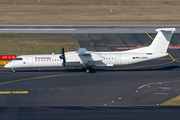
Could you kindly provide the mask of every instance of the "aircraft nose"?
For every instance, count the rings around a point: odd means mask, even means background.
[[[5,65],[4,68],[11,68],[11,63],[9,63]]]

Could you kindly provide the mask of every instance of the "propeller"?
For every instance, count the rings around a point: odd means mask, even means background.
[[[58,58],[63,59],[63,65],[65,68],[65,61],[66,63],[65,59],[64,48],[64,45],[62,49],[62,55]]]

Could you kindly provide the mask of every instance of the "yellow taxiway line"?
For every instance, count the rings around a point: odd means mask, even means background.
[[[28,94],[28,91],[0,91],[0,94]]]
[[[82,75],[86,72],[81,72],[79,73],[75,73],[63,74],[51,75],[38,77],[28,78],[16,80],[9,81],[1,83],[0,84],[1,85],[12,83],[17,82],[23,81],[30,80],[40,79],[53,77],[64,76],[78,75]]]
[[[114,70],[120,70],[129,69],[142,68],[147,67],[158,66],[172,63],[174,62],[174,60],[166,63],[164,63],[152,65],[141,66],[133,67],[121,68],[117,68]]]

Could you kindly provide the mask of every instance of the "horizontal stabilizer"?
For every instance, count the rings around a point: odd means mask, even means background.
[[[156,29],[157,32],[166,31],[166,32],[169,31],[173,31],[174,33],[175,29],[176,28],[159,28],[161,29]]]

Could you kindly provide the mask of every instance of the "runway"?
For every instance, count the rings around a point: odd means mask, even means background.
[[[133,111],[136,110],[133,106],[146,106],[138,112],[146,112],[144,113],[150,116],[148,118],[158,119],[158,117],[153,118],[150,113],[144,109],[156,110],[162,114],[168,108],[163,108],[163,110],[157,110],[160,104],[167,100],[179,95],[180,89],[180,82],[179,78],[180,68],[179,63],[180,59],[179,49],[169,49],[168,52],[174,57],[172,58],[168,56],[160,59],[157,59],[141,63],[125,66],[106,67],[90,68],[90,74],[85,73],[84,68],[45,68],[40,70],[36,69],[18,69],[16,73],[12,73],[9,69],[0,68],[0,77],[1,75],[0,84],[0,107],[39,107],[43,109],[46,107],[61,107],[59,108],[52,108],[62,112],[62,107],[66,107],[69,111],[73,106],[75,110],[71,113],[77,113],[77,106],[92,108],[93,106],[96,111],[102,106],[101,113],[103,116],[102,110],[106,110],[109,114],[111,109],[116,109],[114,115],[118,118],[124,118]],[[146,33],[131,33],[132,31],[128,33],[83,33],[38,33],[38,34],[63,36],[76,38],[80,47],[83,47],[92,51],[119,51],[118,47],[144,46],[149,45],[152,41],[147,35]],[[179,39],[180,35],[177,31],[173,36],[170,46],[179,46],[180,42]],[[126,116],[124,115],[117,117],[124,109],[130,109],[129,110],[125,112]],[[149,33],[153,38],[156,34],[153,32]],[[169,115],[178,114],[170,112]],[[180,109],[171,107],[170,109]],[[138,114],[137,116],[142,116],[142,114]],[[137,117],[136,118],[144,119],[145,118]],[[36,111],[36,108],[32,110]],[[165,117],[159,117],[165,119]],[[126,106],[125,108],[121,106]]]
[[[41,33],[47,34],[52,33],[89,33],[144,33],[144,31],[147,31],[149,33],[156,33],[155,29],[160,28],[176,28],[176,33],[180,33],[180,25],[0,25],[0,33],[38,33],[40,34]]]

